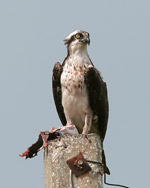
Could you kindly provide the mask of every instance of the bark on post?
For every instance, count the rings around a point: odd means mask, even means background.
[[[68,160],[79,154],[81,151],[83,155],[86,160],[91,160],[95,161],[102,162],[102,149],[101,145],[100,138],[97,134],[90,134],[88,135],[88,139],[84,136],[80,134],[78,135],[69,136],[71,135],[65,135],[59,138],[52,141],[49,141],[47,148],[45,148],[44,155],[44,174],[45,188],[71,188],[70,179],[70,170],[66,162]],[[89,164],[92,169],[92,170],[85,174],[77,178],[73,175],[74,187],[77,188],[103,188],[102,175],[101,177],[102,167],[96,164],[89,163]]]

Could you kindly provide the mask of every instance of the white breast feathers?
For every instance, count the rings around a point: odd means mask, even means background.
[[[85,80],[84,76],[85,72],[89,65],[91,67],[91,63],[88,57],[89,56],[82,57],[74,56],[76,57],[71,57],[66,60],[61,77],[62,93],[62,103],[67,121],[67,123],[72,123],[76,125],[78,127],[83,127],[85,122],[85,115],[88,114],[92,115],[92,111],[89,104],[88,92],[85,84]]]

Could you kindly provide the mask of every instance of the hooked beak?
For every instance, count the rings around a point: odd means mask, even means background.
[[[86,44],[90,45],[90,40],[88,36],[86,36],[80,40],[84,43],[88,43]]]

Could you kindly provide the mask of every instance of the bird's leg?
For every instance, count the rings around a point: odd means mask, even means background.
[[[70,118],[66,118],[67,122],[66,126],[75,126]]]
[[[85,124],[83,128],[82,134],[87,135],[90,130],[92,122],[92,115],[86,114],[85,117]]]

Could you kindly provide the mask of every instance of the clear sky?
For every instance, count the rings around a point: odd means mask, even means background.
[[[44,188],[43,167],[43,150],[33,159],[26,160],[18,156],[37,140],[39,132],[48,130],[53,126],[60,126],[61,124],[57,115],[52,94],[52,89],[51,78],[53,66],[56,61],[62,62],[66,55],[66,49],[63,40],[67,35],[77,29],[81,29],[90,32],[91,44],[88,49],[90,57],[95,66],[100,70],[107,84],[109,97],[110,111],[109,122],[104,144],[108,166],[112,174],[107,178],[109,182],[124,184],[134,188],[149,188],[150,151],[149,147],[150,139],[150,114],[149,110],[150,100],[150,34],[150,1],[142,0],[80,0],[73,1],[69,0],[57,0],[53,1],[47,0],[6,0],[0,2],[0,110],[0,120],[1,132],[0,141],[1,145],[0,168],[0,188],[6,188],[10,187],[17,188]]]

